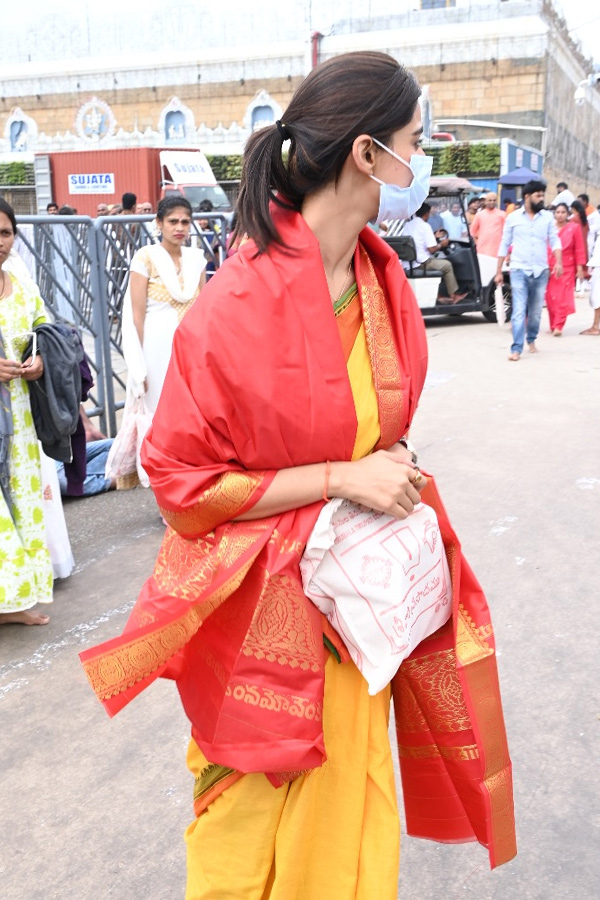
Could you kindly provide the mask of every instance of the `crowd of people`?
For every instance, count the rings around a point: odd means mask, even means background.
[[[402,234],[414,239],[416,258],[415,264],[403,261],[404,268],[413,276],[434,272],[441,274],[446,290],[438,296],[437,305],[457,304],[468,295],[460,287],[453,270],[452,257],[445,254],[450,243],[473,240],[479,257],[497,260],[496,284],[505,285],[505,272],[509,271],[512,306],[511,323],[513,338],[509,361],[519,361],[526,342],[530,353],[538,353],[537,341],[543,308],[547,307],[550,335],[561,337],[568,317],[575,313],[575,292],[587,293],[594,312],[593,324],[579,333],[586,336],[600,336],[600,273],[597,266],[600,253],[600,208],[593,207],[586,192],[574,197],[565,182],[558,182],[556,196],[548,203],[546,196],[546,181],[534,179],[523,186],[518,199],[504,202],[504,209],[498,208],[498,194],[492,191],[469,198],[464,214],[458,201],[448,205],[442,200],[430,197],[403,227]]]
[[[512,303],[511,326],[513,339],[509,361],[519,362],[526,341],[530,353],[538,353],[537,343],[543,307],[547,306],[550,334],[561,338],[568,316],[575,312],[575,299],[577,284],[582,292],[586,287],[595,316],[592,326],[583,330],[582,335],[600,335],[600,274],[594,249],[600,240],[600,211],[590,204],[589,196],[584,193],[575,198],[564,182],[558,183],[556,196],[548,205],[546,199],[546,181],[533,179],[522,188],[522,204],[507,216],[495,238],[499,238],[496,283],[504,284],[503,266],[509,268]]]
[[[121,203],[113,203],[99,202],[97,205],[97,217],[120,215],[147,215],[153,213],[153,208],[150,201],[144,201],[138,202],[136,195],[131,192],[126,192],[122,197]],[[54,201],[50,201],[45,208],[48,215],[74,215],[78,213],[76,208],[66,204],[60,206]]]

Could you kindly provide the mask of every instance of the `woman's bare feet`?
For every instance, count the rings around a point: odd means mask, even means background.
[[[558,337],[562,336],[562,331],[559,329],[555,328],[552,332],[553,336]]]
[[[0,613],[0,624],[9,624],[13,623],[17,624],[34,625],[46,625],[49,621],[49,616],[36,612],[28,610],[5,613]]]
[[[600,328],[596,328],[592,327],[587,329],[579,333],[582,335],[600,335]]]

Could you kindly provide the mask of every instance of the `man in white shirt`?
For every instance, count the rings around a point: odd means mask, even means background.
[[[453,241],[464,240],[467,236],[467,229],[460,202],[455,201],[451,205],[450,209],[442,213],[442,218],[450,240]]]
[[[418,275],[427,272],[437,272],[442,276],[449,296],[440,298],[437,303],[447,303],[454,304],[467,297],[467,293],[458,293],[458,286],[451,263],[448,259],[434,257],[432,254],[445,248],[449,244],[449,239],[436,240],[432,228],[428,223],[431,207],[428,203],[423,203],[412,219],[406,222],[401,235],[411,236],[415,242],[417,266],[413,266],[412,272]],[[406,269],[410,268],[407,263],[403,263]]]
[[[554,208],[560,203],[565,203],[570,208],[576,196],[568,189],[567,183],[563,182],[559,182],[556,186],[558,193],[550,205]]]

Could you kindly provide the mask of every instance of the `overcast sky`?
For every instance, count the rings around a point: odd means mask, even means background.
[[[54,0],[50,6],[46,0],[26,0],[16,17],[7,17],[3,23],[3,53],[0,59],[0,69],[30,55],[31,59],[61,59],[61,43],[66,51],[70,45],[86,48],[91,31],[105,48],[107,57],[123,52],[121,45],[124,40],[133,53],[159,51],[166,46],[176,50],[178,44],[186,45],[186,34],[194,40],[200,28],[199,44],[213,45],[228,42],[237,45],[241,40],[259,41],[266,20],[270,22],[280,40],[307,39],[314,28],[323,30],[332,19],[332,7],[341,18],[376,16],[413,5],[418,8],[418,0],[392,3],[388,0],[344,0],[335,7],[330,0],[232,0],[220,5],[211,0],[169,0],[166,34],[164,17],[159,34],[152,31],[153,11],[158,6],[164,11],[164,0],[103,0],[80,0],[76,5],[70,0]],[[574,38],[579,39],[586,54],[600,64],[600,3],[596,0],[554,0],[561,9]],[[469,0],[458,0],[461,6]]]
[[[561,4],[563,11],[563,15],[574,38],[579,39],[586,54],[593,58],[596,64],[600,64],[600,3],[596,0],[562,0]]]

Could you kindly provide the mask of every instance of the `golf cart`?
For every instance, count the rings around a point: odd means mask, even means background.
[[[417,272],[416,250],[413,238],[402,234],[405,221],[397,220],[389,224],[388,231],[381,236],[394,249],[403,265],[423,316],[444,315],[459,315],[466,312],[481,312],[488,321],[497,322],[495,278],[497,258],[478,254],[465,214],[465,196],[477,192],[477,188],[464,178],[440,176],[433,176],[431,180],[428,202],[442,200],[449,205],[458,202],[461,208],[465,229],[464,239],[452,240],[444,250],[437,254],[451,261],[461,294],[466,292],[465,298],[454,304],[448,304],[444,283],[438,271]],[[510,284],[507,271],[504,276],[503,293],[503,309],[498,310],[506,322],[510,319],[512,311]]]

